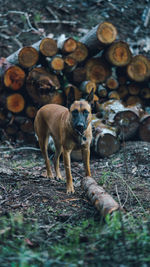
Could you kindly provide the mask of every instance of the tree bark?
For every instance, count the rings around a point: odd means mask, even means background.
[[[139,136],[142,141],[150,142],[150,114],[145,114],[141,117],[140,121],[139,130]]]
[[[107,45],[108,45],[115,41],[115,40],[117,36],[117,31],[114,25],[108,22],[104,22],[99,24],[92,29],[83,37],[79,40],[87,46],[91,55],[95,55]]]
[[[98,119],[94,114],[92,117],[93,136],[93,146],[94,150],[98,156],[102,157],[106,157],[111,155],[119,150],[120,146],[120,143],[117,137],[116,129],[114,128],[103,124],[100,119]]]
[[[26,87],[29,94],[35,103],[42,104],[55,103],[59,104],[63,104],[63,98],[62,93],[57,90],[60,88],[60,83],[57,76],[53,74],[50,73],[43,68],[38,67],[40,68],[35,68],[31,71],[30,71],[28,76],[27,79]]]
[[[99,186],[95,180],[91,177],[84,177],[82,180],[82,186],[84,190],[91,202],[96,208],[100,213],[102,217],[104,217],[108,214],[110,214],[115,211],[120,209],[120,207],[118,203],[102,188],[104,187]]]

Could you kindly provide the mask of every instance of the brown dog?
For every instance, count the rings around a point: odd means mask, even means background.
[[[54,165],[56,173],[56,177],[62,179],[59,168],[59,157],[63,151],[63,157],[65,170],[66,174],[67,184],[67,193],[75,192],[73,187],[71,171],[70,156],[71,151],[76,148],[81,148],[83,160],[85,168],[85,172],[86,176],[91,176],[90,169],[90,145],[92,138],[91,115],[91,108],[87,101],[83,100],[79,100],[81,101],[76,101],[71,105],[70,110],[61,105],[53,104],[48,104],[42,107],[37,113],[34,124],[36,135],[37,133],[39,143],[43,156],[45,160],[47,172],[47,177],[53,178],[53,175],[51,170],[50,163],[48,157],[47,149],[49,136],[53,136],[52,137],[54,141],[56,150],[55,152]]]

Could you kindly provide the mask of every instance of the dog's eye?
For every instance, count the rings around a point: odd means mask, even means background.
[[[77,109],[76,109],[72,111],[72,115],[75,116],[77,116],[79,112],[78,111]]]
[[[87,116],[88,116],[89,113],[88,110],[84,109],[83,112],[84,115]]]

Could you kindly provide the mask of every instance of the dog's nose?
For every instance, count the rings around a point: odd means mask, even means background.
[[[83,133],[84,129],[84,124],[82,123],[80,123],[76,125],[76,129],[81,133]]]

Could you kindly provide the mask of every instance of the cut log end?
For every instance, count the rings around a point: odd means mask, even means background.
[[[145,56],[141,55],[136,55],[138,56],[135,56],[127,67],[127,73],[130,78],[135,81],[140,82],[144,81],[144,80],[148,79],[149,76],[150,78],[150,62]]]
[[[53,70],[58,71],[62,71],[64,68],[64,62],[63,58],[59,56],[55,56],[51,61],[51,66]]]
[[[86,74],[87,80],[90,80],[96,83],[101,83],[105,81],[110,74],[110,69],[108,65],[101,60],[97,58],[92,58],[94,59],[91,59],[87,62],[86,67]]]
[[[14,90],[18,90],[23,86],[25,79],[25,73],[20,67],[16,66],[13,66],[9,67],[6,71],[4,75],[4,84],[5,86],[10,88]]]
[[[77,43],[75,39],[74,41],[74,39],[70,37],[71,38],[69,38],[64,42],[63,49],[66,53],[70,53],[74,51],[77,47]]]
[[[41,41],[40,46],[40,52],[45,56],[52,56],[56,55],[56,54],[58,50],[57,46],[57,42],[53,39],[49,38],[45,38]]]
[[[31,47],[25,47],[21,49],[18,55],[18,59],[19,63],[22,67],[27,68],[34,66],[38,61],[39,57],[38,51],[35,48]]]
[[[129,45],[126,43],[121,41],[117,41],[119,42],[114,43],[109,47],[106,55],[108,60],[109,60],[110,63],[116,66],[124,66],[128,65],[131,60],[131,56],[132,56],[131,52],[129,48]]]
[[[77,62],[81,62],[85,60],[87,58],[88,54],[88,50],[86,46],[82,43],[81,42],[77,42],[77,47],[74,52],[70,53],[70,56],[76,60]]]
[[[18,113],[22,111],[23,111],[25,104],[25,102],[23,96],[19,94],[13,94],[7,97],[7,101],[6,105],[8,110],[14,113]]]
[[[104,22],[100,24],[97,30],[97,37],[99,41],[103,44],[108,45],[106,44],[110,44],[114,41],[115,41],[117,35],[117,31],[114,25],[108,22]]]

